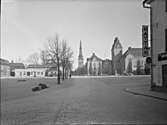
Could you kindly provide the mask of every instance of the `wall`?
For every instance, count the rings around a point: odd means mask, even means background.
[[[137,68],[137,61],[140,60],[141,69],[144,69],[145,63],[145,59],[147,59],[141,56],[134,57],[133,55],[129,54],[125,57],[125,72],[127,72],[127,70],[130,58],[132,61],[132,71],[135,71]]]
[[[91,62],[90,59],[87,63],[88,65],[87,66],[88,70],[87,68],[88,75],[102,75],[101,73],[102,73],[101,69],[102,71],[102,61],[99,61],[94,58],[93,58]],[[88,72],[91,71],[88,69],[92,68],[92,70],[91,70],[93,73]],[[91,64],[91,68],[90,66]],[[100,72],[100,74],[98,73]],[[95,69],[95,70],[94,71],[94,69]],[[100,71],[99,70],[100,68]]]
[[[165,0],[155,0],[151,3],[152,9],[152,21],[153,35],[153,43],[152,47],[153,51],[153,59],[152,57],[153,65],[153,83],[157,85],[158,86],[162,86],[162,66],[163,64],[167,64],[167,60],[163,61],[158,61],[158,54],[165,52],[165,28],[167,28],[167,12],[165,10]]]
[[[1,75],[0,73],[1,77],[6,76],[10,76],[10,69],[9,65],[1,65]]]

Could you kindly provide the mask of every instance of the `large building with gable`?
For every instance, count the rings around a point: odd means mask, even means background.
[[[124,72],[128,73],[143,74],[144,74],[145,67],[146,61],[145,63],[146,59],[146,58],[142,56],[142,48],[133,48],[129,47],[127,51],[123,54],[123,58],[122,56],[124,62],[122,63],[124,64],[123,67]]]
[[[87,75],[102,75],[102,62],[103,60],[96,56],[94,52],[90,58],[87,58]]]
[[[122,66],[122,59],[121,61],[122,58],[123,48],[117,36],[114,40],[114,43],[111,50],[112,58],[112,74],[114,75],[118,74],[122,74],[122,69],[123,71]]]
[[[112,74],[115,75],[121,75],[125,73],[130,73],[138,75],[141,74],[145,74],[145,66],[146,62],[144,61],[147,59],[142,56],[142,48],[133,48],[129,47],[127,51],[126,50],[124,54],[123,52],[123,48],[120,41],[119,40],[117,36],[114,40],[114,42],[111,50],[112,58]]]

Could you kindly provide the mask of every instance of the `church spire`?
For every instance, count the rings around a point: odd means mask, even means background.
[[[83,57],[82,52],[82,44],[80,39],[80,44],[79,53],[79,57]]]
[[[78,67],[82,67],[83,65],[83,61],[82,48],[82,44],[80,39],[80,46],[79,50],[78,63]]]

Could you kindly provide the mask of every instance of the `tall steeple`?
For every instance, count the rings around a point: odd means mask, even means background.
[[[83,57],[82,52],[82,44],[80,39],[80,45],[79,52],[79,56]]]
[[[78,68],[81,68],[83,65],[83,61],[82,48],[82,44],[80,39],[80,46],[79,50],[78,63]]]

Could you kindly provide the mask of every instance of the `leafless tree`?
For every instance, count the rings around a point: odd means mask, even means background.
[[[32,54],[27,58],[27,62],[33,64],[39,64],[39,54],[38,53],[34,53]]]
[[[45,65],[49,63],[48,60],[48,54],[47,50],[41,50],[40,53],[40,57],[42,65]]]
[[[60,83],[60,66],[62,67],[63,79],[65,78],[65,72],[71,68],[71,65],[70,67],[69,62],[72,66],[72,61],[71,61],[73,53],[71,49],[67,44],[66,40],[60,40],[58,34],[56,34],[56,37],[48,40],[48,43],[46,48],[47,58],[48,62],[50,62],[50,64],[56,64],[58,69],[58,83]]]
[[[66,78],[69,71],[70,73],[72,66],[72,62],[73,52],[69,46],[68,45],[66,41],[67,40],[62,40],[61,45],[61,59],[62,73],[63,77],[62,77],[64,81],[65,76]]]
[[[50,64],[54,64],[58,66],[57,67],[58,72],[57,75],[58,73],[57,80],[58,84],[60,84],[60,60],[59,62],[60,58],[60,51],[61,53],[60,46],[60,40],[58,34],[56,34],[55,38],[51,38],[49,39],[47,44],[46,47],[47,59]]]

